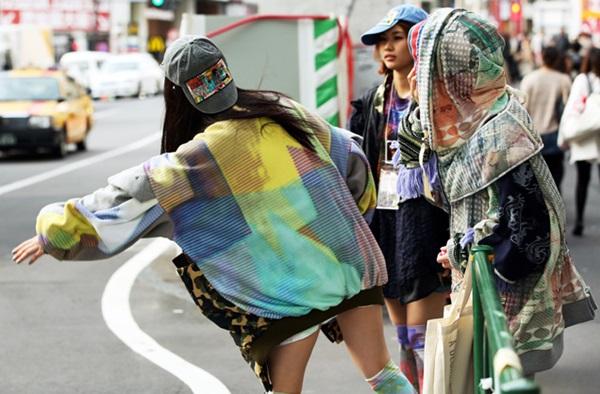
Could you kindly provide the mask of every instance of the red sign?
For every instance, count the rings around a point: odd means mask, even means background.
[[[523,22],[522,7],[521,0],[512,0],[510,6],[511,6],[510,11],[510,18],[514,25],[514,29],[513,32],[518,34],[522,33]]]
[[[108,0],[0,0],[0,24],[27,24],[45,26],[57,31],[91,31],[108,32],[110,28],[110,9]]]

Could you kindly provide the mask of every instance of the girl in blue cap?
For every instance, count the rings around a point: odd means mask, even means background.
[[[381,62],[380,71],[385,77],[382,84],[366,93],[365,97],[353,102],[354,112],[350,121],[350,129],[364,138],[362,146],[368,158],[378,190],[378,205],[370,227],[385,256],[389,280],[384,287],[385,302],[391,319],[397,329],[397,337],[400,347],[400,367],[416,388],[422,380],[425,330],[427,320],[441,316],[448,289],[436,260],[437,251],[448,240],[448,216],[444,211],[428,203],[423,197],[423,173],[419,167],[411,168],[404,166],[395,169],[392,158],[397,148],[397,133],[398,125],[408,111],[410,100],[410,89],[407,77],[414,65],[408,49],[407,33],[411,27],[427,18],[427,13],[421,9],[411,5],[401,5],[391,9],[381,21],[361,36],[362,44],[375,46],[375,57]]]

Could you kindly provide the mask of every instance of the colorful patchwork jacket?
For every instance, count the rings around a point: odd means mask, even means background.
[[[469,246],[478,243],[492,245],[495,253],[494,268],[498,292],[526,374],[551,368],[561,355],[564,327],[593,319],[595,307],[590,291],[575,268],[565,241],[565,212],[562,199],[540,154],[542,143],[517,93],[507,86],[502,54],[504,42],[490,23],[473,13],[463,10],[442,9],[434,13],[424,24],[418,25],[409,34],[417,66],[417,87],[419,99],[419,120],[408,133],[420,133],[425,148],[432,150],[437,157],[438,174],[442,184],[444,205],[450,209],[450,238],[448,242],[448,254],[453,267],[453,284],[456,289],[460,286]]]
[[[312,131],[316,152],[305,149],[280,126],[267,118],[217,122],[175,152],[158,156],[110,178],[107,186],[85,197],[47,206],[39,213],[37,231],[46,251],[59,259],[102,259],[120,252],[142,237],[161,235],[171,238],[196,263],[219,293],[234,304],[256,315],[271,318],[302,316],[315,309],[325,310],[364,290],[385,284],[387,280],[384,259],[369,230],[366,219],[375,207],[375,189],[365,156],[347,131],[331,127],[318,118],[319,127]],[[306,110],[298,110],[299,114],[312,117]]]

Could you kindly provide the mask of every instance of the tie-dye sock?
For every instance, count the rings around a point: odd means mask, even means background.
[[[418,378],[413,351],[409,344],[407,325],[396,325],[397,337],[399,345],[400,360],[399,367],[401,371],[413,385],[416,389],[418,385]]]
[[[392,360],[389,360],[382,370],[380,371],[373,377],[366,379],[374,392],[378,394],[414,394],[416,393],[413,386],[406,378]]]
[[[416,325],[412,326],[408,326],[408,332],[409,346],[413,349],[416,368],[418,377],[419,387],[423,388],[423,376],[424,366],[423,362],[424,358],[424,349],[425,341],[426,325]]]

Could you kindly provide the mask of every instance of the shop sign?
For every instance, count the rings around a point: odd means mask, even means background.
[[[157,53],[163,52],[165,49],[165,43],[164,39],[160,36],[153,36],[149,38],[147,48],[148,52],[152,52]]]
[[[108,32],[110,28],[110,0],[0,0],[0,24],[28,24],[46,26],[56,31],[93,31]]]

